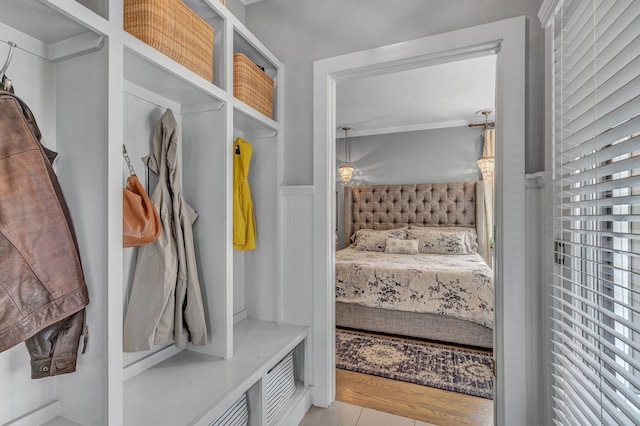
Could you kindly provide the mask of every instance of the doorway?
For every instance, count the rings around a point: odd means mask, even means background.
[[[493,271],[482,263],[492,265],[487,222],[492,217],[482,201],[488,203],[493,192],[493,177],[481,174],[477,158],[484,157],[483,146],[489,151],[492,139],[485,137],[485,122],[492,126],[495,107],[496,55],[492,54],[381,75],[339,80],[336,87],[336,113],[338,129],[348,125],[350,137],[346,140],[347,131],[336,133],[336,167],[349,163],[356,169],[347,183],[338,175],[336,182],[337,195],[336,304],[336,399],[414,419],[439,424],[454,421],[472,424],[491,424],[493,412],[492,392],[484,393],[484,389],[492,389],[493,302]],[[431,242],[414,254],[385,254],[385,244],[372,244],[377,238],[390,232],[416,241],[438,230],[438,224],[453,235],[466,234],[482,245],[478,248],[471,246],[455,255],[433,255]],[[444,198],[466,198],[459,193],[461,182],[466,182],[466,191],[476,192],[474,181],[484,183],[484,197],[452,206],[436,203],[432,185],[448,187]],[[466,383],[467,371],[475,371],[471,380],[478,387],[462,388],[455,383]],[[455,291],[457,303],[451,304],[451,291]],[[353,232],[361,227],[377,230]],[[380,231],[391,225],[396,231]]]
[[[525,80],[525,17],[519,17],[370,50],[317,61],[314,65],[314,204],[313,326],[311,340],[313,351],[312,372],[314,405],[327,407],[335,398],[334,283],[334,262],[335,193],[336,85],[338,81],[397,70],[409,69],[494,53],[497,57],[496,105],[496,174],[495,191],[496,232],[495,302],[496,318],[494,350],[497,361],[494,407],[496,424],[516,424],[526,417],[526,380],[524,376],[526,357],[524,308],[524,188]]]

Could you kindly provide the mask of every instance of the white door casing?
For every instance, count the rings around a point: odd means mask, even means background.
[[[327,407],[335,398],[335,337],[334,233],[335,150],[336,124],[335,102],[337,81],[425,66],[493,53],[497,54],[496,109],[496,145],[495,216],[496,223],[495,314],[494,352],[497,362],[497,375],[494,401],[496,425],[525,424],[527,390],[526,360],[524,208],[525,134],[525,33],[526,17],[517,17],[496,22],[326,59],[314,62],[314,207],[313,230],[313,320],[311,338],[313,361],[312,365],[313,405]]]

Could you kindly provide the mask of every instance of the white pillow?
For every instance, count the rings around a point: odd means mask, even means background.
[[[425,230],[448,231],[465,231],[465,240],[467,251],[470,253],[477,253],[478,248],[476,228],[445,226],[424,226],[410,225],[408,229],[419,230]]]
[[[467,237],[465,231],[447,231],[437,230],[430,228],[424,228],[422,229],[411,229],[407,231],[408,233],[407,239],[414,239],[418,241],[418,249],[420,253],[431,254],[468,254],[472,253],[467,247],[466,241]]]
[[[385,253],[396,254],[419,254],[418,245],[418,240],[410,240],[390,238],[386,240]]]
[[[354,242],[351,246],[360,251],[372,251],[383,252],[385,251],[386,241],[388,238],[407,239],[407,229],[405,228],[392,229],[388,230],[380,230],[364,229],[356,231],[352,239]]]

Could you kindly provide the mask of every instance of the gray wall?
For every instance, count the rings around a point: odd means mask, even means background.
[[[417,183],[469,181],[482,179],[476,163],[477,158],[481,155],[483,143],[483,128],[454,127],[450,128],[381,135],[349,138],[351,162],[355,168],[354,176],[349,185]],[[340,244],[340,249],[344,247],[343,229],[344,185],[336,171],[338,240]],[[336,168],[343,164],[345,158],[344,139],[337,139],[336,151],[337,155]]]
[[[524,15],[528,18],[527,88],[526,172],[530,173],[544,169],[543,94],[544,90],[543,71],[543,39],[537,15],[540,0],[450,0],[446,1],[426,0],[404,0],[400,1],[377,0],[264,0],[246,7],[246,26],[286,65],[285,108],[285,151],[284,185],[305,185],[313,183],[313,61],[408,40]]]

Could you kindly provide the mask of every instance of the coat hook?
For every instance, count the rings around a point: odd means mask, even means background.
[[[0,80],[1,82],[5,75],[5,73],[9,67],[13,55],[14,49],[18,46],[14,43],[10,41],[6,42],[9,46],[9,52],[6,60],[5,63],[0,71]]]

